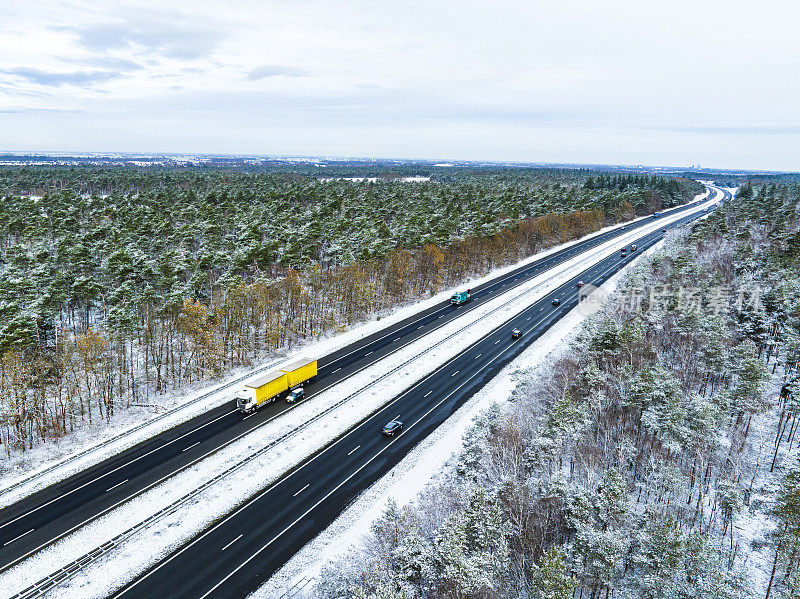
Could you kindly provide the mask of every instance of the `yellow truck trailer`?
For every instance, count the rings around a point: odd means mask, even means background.
[[[280,368],[280,370],[286,373],[288,378],[288,386],[290,389],[301,383],[306,381],[317,375],[317,360],[312,360],[308,358],[301,358],[290,364]]]
[[[247,383],[243,389],[236,396],[238,409],[244,413],[248,413],[255,412],[261,405],[275,399],[279,394],[289,389],[287,373],[280,370],[276,370]]]
[[[301,358],[290,364],[247,383],[241,391],[236,396],[238,409],[243,413],[253,413],[261,406],[276,399],[278,395],[307,381],[317,375],[317,360],[312,360],[308,358]]]

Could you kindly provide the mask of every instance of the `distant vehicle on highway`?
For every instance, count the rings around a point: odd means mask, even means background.
[[[515,329],[512,330],[512,336],[511,334],[512,339],[518,339],[520,338],[522,333],[521,332],[520,330],[515,328]]]
[[[553,300],[552,303],[554,306],[558,306],[560,304],[560,300],[561,299],[557,298]]]
[[[667,231],[667,230],[665,227],[663,230],[662,228],[662,233],[666,233]]]
[[[625,248],[621,248],[621,250],[620,250],[622,254],[625,254],[627,250],[627,247],[623,247]]]
[[[389,437],[393,437],[397,435],[402,431],[403,425],[401,421],[397,420],[393,420],[388,423],[383,427],[382,432],[383,435]]]
[[[294,403],[302,399],[305,395],[304,389],[301,387],[294,390],[288,395],[286,399],[287,403]]]
[[[470,289],[465,290],[467,291],[461,292],[457,292],[452,295],[450,299],[451,305],[459,306],[471,301]]]
[[[585,283],[581,280],[580,279],[577,283],[577,287],[579,288],[583,286],[584,284]]]
[[[660,212],[655,212],[653,215],[654,218],[660,217],[662,213]]]
[[[631,247],[631,251],[636,251],[637,249],[637,245],[635,244],[634,243]]]

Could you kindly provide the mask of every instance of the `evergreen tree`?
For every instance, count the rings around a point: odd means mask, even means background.
[[[540,565],[534,564],[531,575],[532,584],[528,595],[530,599],[571,599],[577,584],[576,578],[568,575],[563,556],[556,548],[552,548],[544,554]]]

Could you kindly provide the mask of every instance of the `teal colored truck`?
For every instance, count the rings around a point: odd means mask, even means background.
[[[451,297],[450,300],[451,305],[458,306],[465,304],[471,300],[470,290],[468,288],[466,291],[454,293]]]

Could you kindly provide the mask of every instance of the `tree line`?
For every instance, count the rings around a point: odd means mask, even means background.
[[[66,434],[83,421],[110,420],[118,409],[152,402],[152,397],[200,379],[217,377],[232,366],[251,364],[296,343],[343,329],[378,312],[530,255],[549,245],[576,238],[640,211],[684,201],[698,189],[682,182],[672,194],[670,184],[654,178],[652,187],[589,192],[580,185],[586,175],[556,183],[522,176],[461,174],[453,180],[427,184],[326,182],[293,174],[93,169],[0,169],[0,182],[6,189],[30,193],[6,196],[0,207],[0,333],[2,424],[0,439],[6,453]]]
[[[495,405],[474,420],[458,458],[414,503],[401,509],[391,502],[363,544],[323,570],[315,591],[323,598],[578,598],[753,597],[754,550],[766,553],[770,564],[760,574],[768,583],[761,596],[796,596],[800,589],[800,466],[797,462],[800,335],[800,243],[800,186],[743,187],[739,197],[639,267],[626,279],[608,311],[590,319],[568,351],[541,375],[531,376],[515,391],[508,408]],[[699,290],[701,301],[695,310],[680,302],[685,290]],[[665,302],[656,302],[650,290],[667,290]],[[712,301],[718,288],[726,289],[725,302]],[[625,300],[644,288],[640,304]]]

